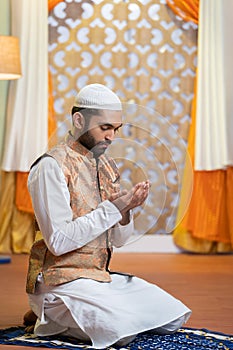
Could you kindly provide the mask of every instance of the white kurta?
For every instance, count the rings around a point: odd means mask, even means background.
[[[67,334],[83,340],[90,340],[94,348],[102,349],[115,343],[123,338],[135,335],[141,332],[154,329],[157,333],[167,333],[177,330],[189,317],[191,312],[184,304],[156,286],[134,276],[133,277],[112,273],[112,282],[106,283],[81,278],[74,281],[57,286],[46,286],[43,281],[43,276],[39,275],[35,295],[30,294],[29,298],[32,309],[39,316],[35,329],[37,335]],[[127,226],[122,226],[118,223],[121,219],[121,214],[111,202],[105,201],[99,205],[97,209],[84,216],[72,221],[72,211],[69,204],[69,194],[64,176],[56,161],[50,157],[44,159],[32,169],[29,178],[29,190],[31,194],[35,212],[48,248],[55,254],[59,255],[78,248],[91,241],[107,229],[115,225],[113,233],[113,245],[118,247],[124,244],[133,232],[133,224],[132,220]]]

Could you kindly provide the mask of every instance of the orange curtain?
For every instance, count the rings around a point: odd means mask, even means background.
[[[233,210],[233,167],[224,170],[202,171],[194,171],[193,178],[193,191],[191,200],[186,214],[174,231],[173,237],[176,244],[183,248],[191,251],[204,253],[213,252],[227,252],[232,250],[233,242],[233,218],[232,214]],[[194,96],[191,114],[192,123],[190,129],[188,144],[188,150],[193,167],[194,165],[195,155],[194,151],[195,141],[196,103],[196,85],[195,83]],[[183,211],[183,202],[185,202],[186,194],[185,193],[190,175],[185,169],[184,173],[180,203],[181,211],[181,216]],[[177,220],[179,223],[179,211]]]
[[[18,210],[23,211],[29,213],[33,213],[33,210],[30,196],[27,188],[28,172],[16,172],[16,186],[15,203]],[[50,72],[48,72],[48,138],[54,133],[56,126],[55,116],[53,104],[53,99],[52,78]],[[62,0],[48,0],[48,11],[49,11]]]
[[[51,11],[58,3],[62,1],[63,0],[48,0],[48,11]]]
[[[233,168],[230,167],[226,170],[202,171],[194,171],[193,178],[193,191],[191,200],[186,214],[174,231],[173,235],[174,241],[177,245],[189,251],[197,252],[201,253],[226,252],[232,251],[233,245],[233,218],[232,214],[233,210]],[[187,21],[192,21],[198,24],[198,18],[199,0],[167,0],[168,6],[178,15],[183,19]],[[194,151],[195,143],[196,101],[196,82],[195,87],[191,116],[191,121],[188,149],[194,168],[195,153]],[[184,171],[183,187],[182,191],[185,198],[184,193],[189,175]],[[180,206],[182,207],[182,192]],[[178,223],[179,221],[179,210],[178,212]]]
[[[167,0],[167,3],[169,7],[173,10],[175,14],[179,16],[186,21],[192,21],[197,24],[198,24],[199,1],[200,0]]]
[[[184,222],[186,227],[189,232],[192,232],[193,237],[201,239],[206,239],[213,242],[232,243],[233,247],[233,219],[232,221],[233,203],[232,199],[233,197],[232,187],[233,181],[233,168],[229,168],[226,170],[200,171],[195,171],[194,178],[194,189],[189,209]]]

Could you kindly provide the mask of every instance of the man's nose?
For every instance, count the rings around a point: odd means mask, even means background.
[[[108,130],[105,136],[105,139],[108,140],[112,141],[113,140],[115,135],[114,130],[110,130],[112,129]]]

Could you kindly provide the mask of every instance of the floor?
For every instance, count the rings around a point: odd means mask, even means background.
[[[155,283],[185,303],[193,312],[191,317],[186,326],[196,328],[203,328],[229,334],[233,334],[233,255],[205,255],[183,254],[159,254],[115,253],[110,269],[132,273],[150,282]],[[13,326],[22,325],[22,320],[23,314],[29,309],[25,287],[28,257],[27,255],[12,255],[12,263],[0,265],[1,293],[1,298],[0,329]],[[28,350],[34,348],[26,347],[6,346],[0,345],[0,349],[9,349]]]

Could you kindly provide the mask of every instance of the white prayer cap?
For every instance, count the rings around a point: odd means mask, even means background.
[[[102,109],[115,110],[122,110],[122,105],[120,100],[117,95],[108,88],[105,86],[101,84],[95,83],[96,84],[92,84],[88,85],[81,89],[75,99],[74,106],[82,108]]]

